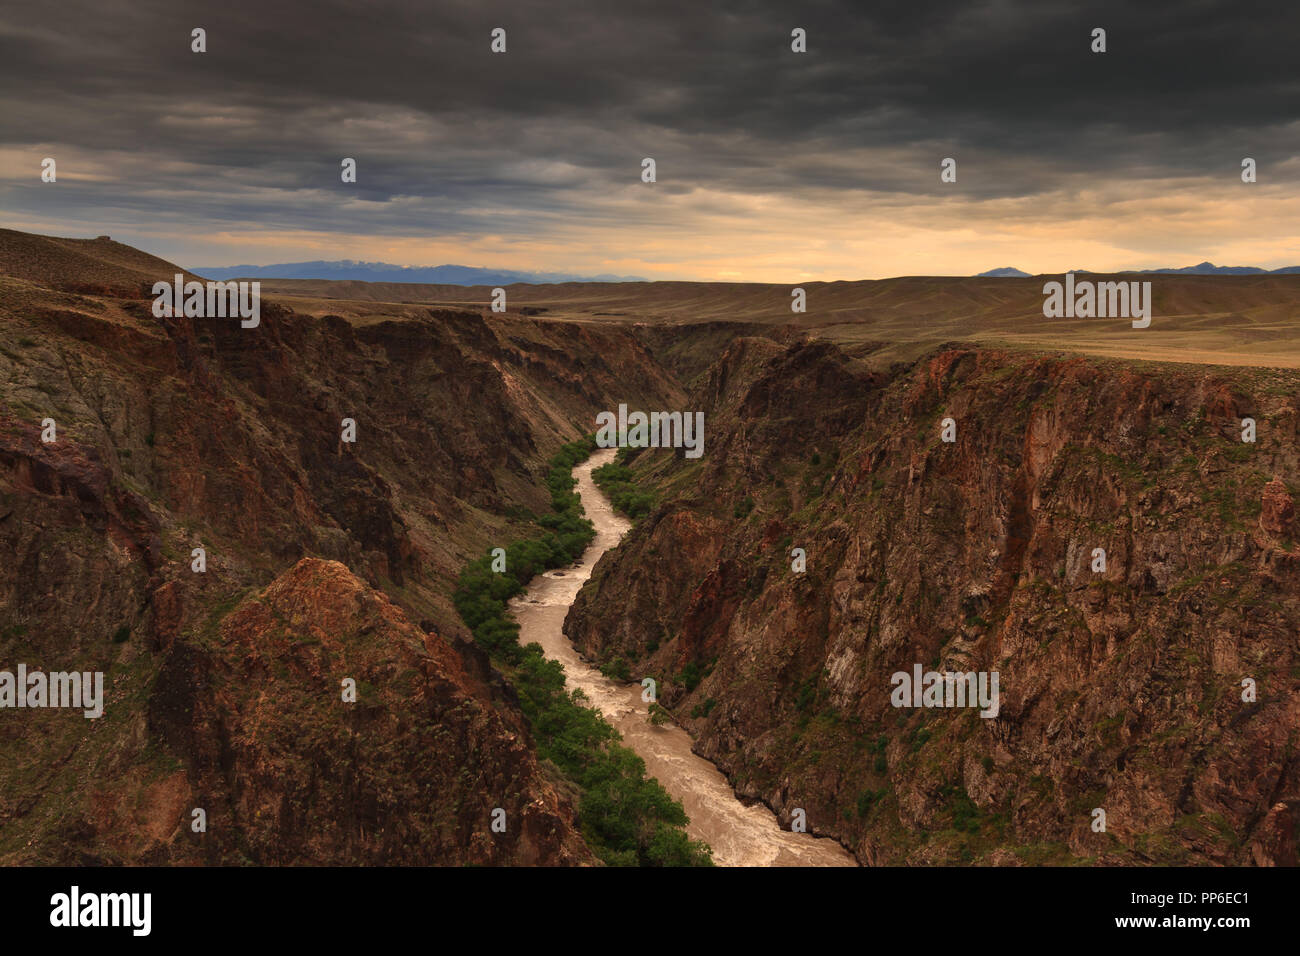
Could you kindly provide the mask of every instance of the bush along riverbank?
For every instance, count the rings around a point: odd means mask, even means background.
[[[637,487],[633,474],[626,464],[627,448],[621,448],[614,461],[593,470],[592,475],[593,480],[609,498],[615,509],[634,520],[644,516],[653,509],[655,502],[654,495]]]
[[[684,866],[713,865],[707,846],[686,836],[686,811],[653,779],[646,776],[643,759],[620,743],[620,734],[595,710],[585,705],[582,691],[566,692],[563,665],[546,658],[536,642],[522,648],[518,642],[518,626],[508,611],[507,600],[524,591],[533,575],[577,561],[594,536],[593,525],[585,518],[571,470],[595,451],[595,440],[590,436],[565,445],[550,460],[546,482],[552,498],[552,512],[535,519],[546,533],[506,546],[506,571],[494,573],[490,554],[463,568],[453,600],[463,620],[517,690],[522,710],[529,721],[540,758],[551,761],[580,791],[579,822],[585,841],[606,864],[622,866]]]

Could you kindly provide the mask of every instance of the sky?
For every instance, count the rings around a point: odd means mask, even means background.
[[[1008,265],[1033,273],[1184,266],[1203,261],[1270,268],[1300,264],[1300,8],[1295,2],[910,2],[795,3],[487,2],[190,2],[183,0],[22,4],[0,0],[0,226],[61,236],[108,235],[188,267],[344,259],[675,279],[772,282],[970,274]],[[340,181],[344,157],[356,159],[357,182]],[[1240,180],[1244,157],[1257,160],[1257,182]],[[56,159],[57,182],[40,181],[45,157]],[[807,53],[791,51],[793,29],[806,30]],[[491,52],[491,32],[505,29],[506,53]],[[206,30],[206,53],[190,50],[195,27]],[[956,182],[941,182],[943,159],[956,160]],[[1097,27],[1106,29],[1106,53],[1090,50]],[[641,181],[646,157],[656,160],[656,183]]]

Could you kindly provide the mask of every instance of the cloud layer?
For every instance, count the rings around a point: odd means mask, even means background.
[[[547,271],[636,273],[650,277],[772,280],[970,273],[1005,264],[1035,271],[1181,265],[1204,259],[1269,267],[1300,263],[1300,75],[1294,67],[1299,7],[1236,2],[1116,3],[1006,2],[834,4],[692,3],[276,3],[250,14],[217,3],[139,2],[124,6],[74,2],[29,6],[0,27],[0,204],[11,227],[68,235],[107,233],[187,265],[350,257],[421,265],[448,262]],[[1259,163],[1259,183],[1240,183],[1240,162],[1248,155]],[[341,158],[357,158],[358,183],[340,183]],[[40,183],[40,160],[57,159],[58,183]],[[957,159],[957,183],[940,183],[939,162]],[[506,28],[508,52],[490,53],[490,31]],[[789,50],[793,27],[807,30],[807,55]],[[1092,28],[1106,28],[1108,52],[1090,53]],[[640,182],[641,159],[656,159],[658,183]],[[190,52],[192,28],[207,30],[207,53]]]

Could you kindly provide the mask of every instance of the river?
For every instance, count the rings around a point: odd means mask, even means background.
[[[622,735],[624,743],[644,759],[647,770],[684,807],[691,821],[686,829],[692,838],[704,840],[712,849],[716,864],[732,866],[856,866],[856,860],[834,840],[782,830],[774,814],[762,804],[741,802],[724,776],[711,762],[693,753],[688,732],[672,723],[656,727],[648,720],[648,705],[641,700],[641,685],[615,682],[584,662],[561,630],[566,613],[600,557],[619,542],[630,526],[592,481],[591,470],[613,459],[614,449],[600,450],[573,470],[586,514],[596,527],[596,537],[576,565],[543,573],[531,581],[525,593],[509,602],[520,628],[519,643],[538,642],[547,656],[564,664],[569,688],[581,688],[589,700]]]

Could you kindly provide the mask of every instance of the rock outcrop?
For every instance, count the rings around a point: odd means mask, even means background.
[[[208,831],[200,836],[185,826],[168,859],[195,857],[210,863],[307,864],[589,864],[595,861],[574,828],[574,811],[539,770],[523,721],[470,669],[446,639],[419,629],[385,595],[370,588],[338,562],[305,557],[262,590],[248,597],[204,634],[177,646],[164,662],[148,702],[148,729],[174,752],[188,755],[195,803],[206,811]],[[491,831],[493,812],[504,811],[505,832]]]

